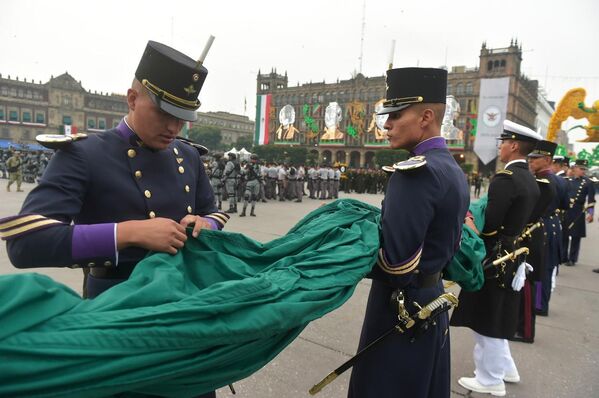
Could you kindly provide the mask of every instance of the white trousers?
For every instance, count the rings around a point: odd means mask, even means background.
[[[484,336],[474,332],[476,345],[475,343],[473,354],[475,365],[475,375],[478,382],[485,386],[496,385],[502,383],[506,374],[513,375],[518,374],[518,372],[510,351],[507,339],[501,339]]]

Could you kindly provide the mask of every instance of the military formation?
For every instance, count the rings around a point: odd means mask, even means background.
[[[216,153],[204,164],[215,196],[215,204],[218,209],[230,214],[239,213],[239,217],[245,217],[248,204],[250,204],[250,216],[256,216],[256,202],[281,201],[303,202],[303,198],[326,200],[339,199],[339,191],[361,193],[370,193],[374,194],[384,192],[389,175],[381,170],[365,169],[347,169],[343,166],[326,164],[306,167],[289,163],[261,162],[257,155],[252,154],[249,161],[240,160],[236,154],[231,153],[227,154]],[[238,203],[244,203],[240,213]]]
[[[48,164],[52,155],[52,151],[22,151],[11,148],[7,150],[0,150],[0,178],[8,179],[6,189],[9,193],[13,184],[16,186],[16,192],[22,192],[21,186],[23,182],[33,183],[39,180]]]

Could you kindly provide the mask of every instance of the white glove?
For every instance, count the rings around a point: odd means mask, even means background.
[[[524,285],[525,284],[526,276],[526,271],[531,272],[532,272],[533,268],[530,264],[524,262],[519,265],[519,266],[515,275],[512,282],[512,289],[515,291],[520,291]]]
[[[557,267],[554,267],[553,269],[551,281],[551,292],[553,292],[554,291],[556,287],[556,283]]]

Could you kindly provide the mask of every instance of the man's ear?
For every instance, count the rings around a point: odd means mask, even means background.
[[[135,89],[131,88],[129,88],[127,92],[127,101],[128,107],[130,110],[134,110],[136,101],[139,95],[139,94]]]

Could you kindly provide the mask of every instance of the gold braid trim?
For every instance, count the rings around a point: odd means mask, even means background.
[[[164,90],[153,84],[146,79],[142,79],[142,84],[151,92],[162,99],[176,106],[184,108],[190,110],[196,110],[202,103],[198,100],[190,101],[176,96]]]

